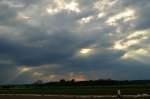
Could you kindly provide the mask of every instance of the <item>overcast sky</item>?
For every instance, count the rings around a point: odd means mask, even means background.
[[[67,80],[74,79],[78,81],[93,79],[107,79],[107,78],[123,80],[144,79],[150,79],[150,15],[149,11],[150,7],[150,0],[0,0],[0,84],[21,83],[31,83],[37,80],[50,81],[57,81],[63,78]]]

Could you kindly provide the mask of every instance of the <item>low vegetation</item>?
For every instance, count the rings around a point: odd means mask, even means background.
[[[62,95],[60,94],[75,95],[116,95],[116,91],[119,89],[121,90],[122,94],[127,95],[147,94],[150,94],[150,82],[149,80],[131,81],[124,81],[106,80],[86,81],[77,82],[73,80],[69,81],[62,80],[59,82],[55,82],[41,83],[37,83],[25,85],[8,85],[0,86],[0,94],[55,94],[53,95],[57,94]]]

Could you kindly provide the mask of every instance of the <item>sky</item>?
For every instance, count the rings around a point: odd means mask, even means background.
[[[149,10],[150,8],[150,0],[0,0],[0,84],[15,84],[32,83],[38,80],[49,81],[58,81],[61,79],[69,80],[74,79],[78,81],[102,79],[129,80],[137,80],[150,79],[150,16]]]

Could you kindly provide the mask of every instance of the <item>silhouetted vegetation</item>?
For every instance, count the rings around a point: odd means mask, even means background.
[[[108,79],[104,80],[103,79],[97,80],[82,81],[76,81],[73,79],[69,81],[67,81],[63,79],[58,82],[48,82],[43,85],[45,85],[60,86],[58,85],[63,86],[96,86],[100,85],[104,86],[107,85],[105,86],[110,85],[141,85],[150,84],[150,80],[129,80],[131,81],[127,80],[121,81]]]

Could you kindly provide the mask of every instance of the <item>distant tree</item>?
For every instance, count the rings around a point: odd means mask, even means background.
[[[65,79],[61,79],[60,82],[62,83],[67,81]]]
[[[37,80],[37,81],[33,83],[35,84],[43,84],[43,81],[41,80]]]
[[[72,79],[70,82],[74,83],[75,81],[75,79]]]

